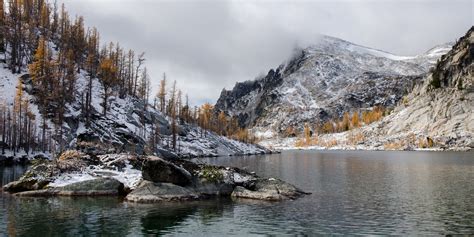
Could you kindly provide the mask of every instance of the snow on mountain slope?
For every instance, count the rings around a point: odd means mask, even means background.
[[[147,149],[151,149],[149,139],[155,125],[159,131],[159,140],[155,147],[155,152],[164,156],[196,157],[201,156],[235,155],[258,154],[269,152],[265,148],[232,140],[207,131],[202,131],[198,126],[184,123],[178,125],[179,134],[177,140],[179,150],[174,152],[170,146],[172,138],[171,129],[171,119],[149,105],[144,110],[145,102],[131,97],[122,98],[112,95],[108,100],[109,104],[106,116],[102,115],[102,98],[103,88],[98,79],[93,79],[92,102],[92,114],[89,128],[82,112],[83,104],[83,96],[86,92],[89,79],[85,70],[76,75],[76,81],[74,93],[75,100],[67,104],[62,127],[64,132],[61,139],[58,134],[52,138],[58,148],[61,143],[65,144],[65,149],[84,149],[100,154],[107,152],[119,153],[126,152],[142,154]],[[5,102],[8,106],[12,106],[19,81],[23,82],[23,95],[29,103],[30,110],[35,114],[37,131],[41,131],[42,116],[39,112],[35,96],[31,94],[33,85],[28,74],[13,74],[0,63],[0,103]],[[50,118],[46,118],[46,122],[49,131],[53,132],[54,126]],[[17,155],[21,156],[26,154],[20,151]]]
[[[323,122],[332,117],[342,116],[343,112],[380,105],[389,107],[393,106],[419,82],[430,67],[451,45],[443,45],[417,56],[398,56],[382,51],[358,45],[333,37],[323,36],[318,42],[302,50],[275,70],[271,70],[267,76],[258,80],[241,83],[237,83],[233,90],[229,91],[224,90],[216,105],[216,111],[225,111],[227,114],[237,116],[241,125],[253,127],[256,132],[263,134],[281,133],[291,126],[301,128],[305,121],[311,124]]]
[[[7,103],[11,105],[13,102],[15,96],[16,88],[18,84],[17,75],[13,75],[10,71],[10,70],[4,67],[0,67],[0,101]]]
[[[435,139],[435,143],[442,144],[446,146],[460,146],[474,148],[474,31],[474,27],[470,27],[472,28],[453,46],[451,51],[444,55],[435,66],[422,85],[418,86],[407,96],[409,103],[403,106],[398,106],[394,111],[394,113],[385,119],[381,130],[390,135],[409,133],[414,133]],[[434,53],[439,52],[435,49]]]
[[[474,37],[474,27],[472,27],[451,49],[440,58],[433,61],[438,61],[426,76],[422,83],[416,85],[412,91],[406,95],[404,102],[397,105],[390,114],[379,121],[363,127],[340,133],[326,134],[318,136],[319,145],[304,149],[326,149],[399,150],[467,150],[474,149]],[[295,149],[296,138],[279,138],[270,138],[260,143],[265,146],[271,146],[278,149]],[[445,47],[439,47],[428,51],[426,58],[435,57],[445,51]],[[356,135],[361,140],[353,140]],[[332,141],[330,145],[325,141]]]

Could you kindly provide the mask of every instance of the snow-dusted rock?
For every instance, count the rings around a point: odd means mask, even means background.
[[[181,186],[185,186],[192,183],[192,175],[187,170],[172,163],[157,157],[150,157],[143,163],[142,171],[143,179],[154,182],[166,183],[170,183]]]
[[[18,196],[36,196],[34,197],[41,196],[117,196],[125,193],[124,184],[115,179],[111,178],[99,178],[97,179],[88,180],[70,184],[63,187],[50,188],[32,191],[21,192],[14,195]]]
[[[144,203],[168,201],[179,201],[203,199],[211,197],[230,197],[236,187],[240,187],[244,190],[252,190],[257,192],[277,192],[277,197],[274,193],[270,196],[234,195],[235,196],[266,200],[280,200],[291,199],[301,196],[303,192],[291,185],[275,179],[262,179],[254,174],[235,168],[198,164],[190,161],[177,159],[173,160],[165,160],[154,156],[137,158],[124,154],[108,154],[99,157],[99,165],[91,166],[81,171],[67,169],[62,172],[55,163],[48,161],[35,165],[19,180],[6,185],[4,189],[19,196],[87,196],[110,195],[123,195],[129,193],[126,197],[127,201]],[[130,164],[135,160],[141,160],[143,164],[141,172]],[[114,165],[124,162],[124,167],[120,168]],[[75,159],[82,159],[82,155]]]
[[[47,161],[40,161],[32,166],[19,180],[6,184],[3,188],[3,190],[9,192],[13,193],[33,190],[37,190],[41,189],[50,183],[54,179],[53,175],[58,173],[58,169],[54,165]]]

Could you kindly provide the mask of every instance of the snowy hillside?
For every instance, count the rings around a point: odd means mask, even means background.
[[[155,126],[158,126],[159,136],[154,152],[166,156],[194,157],[203,156],[234,155],[254,154],[268,152],[265,148],[243,143],[219,136],[211,132],[201,130],[198,126],[184,123],[179,124],[178,151],[174,152],[171,148],[171,130],[170,119],[148,104],[145,111],[143,102],[133,97],[120,98],[114,95],[109,98],[110,105],[106,117],[102,113],[102,85],[97,79],[93,79],[92,104],[92,120],[88,129],[82,112],[83,98],[89,80],[86,72],[82,71],[77,75],[74,93],[75,101],[67,104],[64,116],[63,131],[63,137],[53,136],[54,143],[58,148],[60,143],[64,143],[65,149],[84,149],[99,154],[103,154],[107,152],[126,152],[142,154],[146,149],[150,149],[150,137]],[[35,115],[36,130],[40,132],[42,116],[39,112],[35,96],[31,95],[32,89],[31,80],[27,74],[13,74],[1,64],[0,71],[0,101],[5,101],[8,106],[12,106],[20,79],[23,83],[23,89],[24,96],[29,103],[29,108]],[[48,129],[48,133],[57,130],[49,117],[46,121]],[[17,156],[25,155],[25,151],[18,151]],[[7,156],[13,154],[7,149]]]
[[[321,123],[331,118],[340,117],[345,112],[381,105],[385,107],[392,107],[418,83],[421,83],[422,77],[441,55],[450,49],[450,44],[439,46],[423,54],[416,56],[400,56],[358,45],[332,37],[324,36],[316,43],[299,52],[275,70],[271,70],[266,77],[254,81],[239,83],[230,91],[224,90],[216,105],[216,109],[238,117],[241,125],[253,127],[257,133],[266,137],[271,137],[293,126],[300,129],[305,122],[312,124]]]

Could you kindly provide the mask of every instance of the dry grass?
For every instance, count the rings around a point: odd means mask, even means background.
[[[295,143],[295,147],[306,147],[310,145],[306,144],[305,139],[302,138],[298,138]]]
[[[402,141],[397,141],[395,142],[389,142],[384,144],[384,149],[387,150],[400,150],[404,148],[406,144]]]
[[[432,148],[435,144],[433,140],[429,137],[425,137],[427,138],[419,138],[418,141],[418,147],[421,148]]]
[[[82,158],[84,158],[84,154],[78,151],[74,150],[69,150],[62,153],[57,161],[57,166],[62,172],[69,171],[80,171],[84,169],[87,165],[86,161]]]
[[[365,137],[363,133],[359,132],[357,133],[350,133],[348,134],[346,140],[347,138],[347,144],[350,145],[356,145],[364,141],[365,141]]]
[[[323,147],[330,148],[338,145],[338,141],[335,139],[328,139],[326,140],[321,140],[319,143],[319,145]]]
[[[74,159],[78,159],[82,157],[83,157],[84,154],[76,150],[66,150],[68,151],[64,151],[59,157],[60,162],[61,161]]]

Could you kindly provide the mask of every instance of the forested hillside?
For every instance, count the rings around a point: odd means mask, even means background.
[[[8,0],[0,2],[0,66],[0,136],[1,154],[28,155],[39,153],[47,156],[58,154],[67,149],[93,150],[100,153],[106,151],[144,153],[170,152],[186,156],[229,154],[263,152],[263,149],[230,140],[219,136],[209,130],[248,142],[249,138],[247,133],[233,124],[228,117],[213,115],[211,105],[207,104],[200,107],[191,107],[187,98],[178,88],[176,81],[169,83],[164,74],[161,80],[160,88],[156,94],[151,90],[150,76],[145,65],[145,53],[122,48],[119,43],[101,43],[98,29],[86,27],[82,16],[71,19],[64,5],[51,4],[43,0]]]

